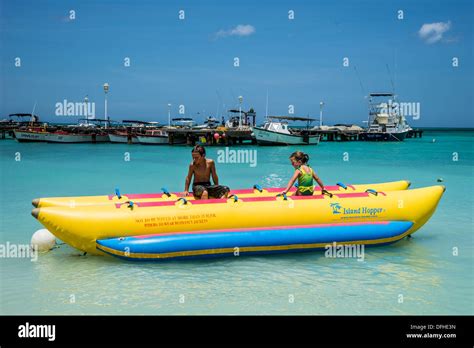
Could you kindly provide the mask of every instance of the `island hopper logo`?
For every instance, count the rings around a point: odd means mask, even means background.
[[[340,203],[331,203],[330,205],[332,209],[333,214],[339,214],[341,213],[342,205],[341,207]]]
[[[385,210],[386,209],[377,207],[373,208],[366,207],[352,208],[344,208],[340,203],[336,202],[335,203],[331,203],[330,206],[332,210],[333,215],[338,214],[355,216],[359,215],[363,215],[376,216],[381,213],[385,212]]]

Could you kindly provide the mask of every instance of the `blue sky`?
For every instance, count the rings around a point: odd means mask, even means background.
[[[238,107],[238,95],[244,96],[244,108],[255,107],[260,123],[264,118],[267,89],[269,94],[269,114],[287,115],[289,105],[294,105],[295,115],[319,117],[319,102],[324,100],[324,120],[326,124],[343,123],[361,124],[367,117],[366,93],[392,90],[387,64],[400,101],[421,103],[420,120],[409,120],[412,126],[441,126],[474,127],[473,86],[473,2],[468,0],[446,1],[260,1],[250,0],[228,1],[107,1],[103,0],[51,1],[0,0],[0,119],[14,112],[31,112],[36,101],[36,112],[44,121],[61,122],[75,122],[75,118],[55,117],[55,104],[64,100],[80,103],[86,94],[96,105],[96,117],[102,117],[104,112],[103,82],[108,82],[110,86],[108,113],[112,119],[139,119],[167,122],[167,104],[172,103],[172,116],[178,116],[178,105],[185,105],[186,116],[202,122],[204,113],[215,115],[218,110]],[[238,32],[237,25],[251,26],[252,30]],[[233,67],[234,57],[240,57],[240,68]],[[424,24],[428,36],[420,37],[420,30]],[[459,67],[452,67],[453,56],[459,59]],[[179,10],[185,10],[185,20],[178,19]],[[397,10],[403,10],[404,20],[397,19]],[[343,57],[349,57],[349,67],[343,67]],[[70,10],[74,10],[76,17],[73,21],[68,18]],[[295,12],[294,20],[288,20],[288,10]],[[21,67],[15,67],[15,57],[21,58]],[[130,58],[130,67],[124,67],[125,56]]]

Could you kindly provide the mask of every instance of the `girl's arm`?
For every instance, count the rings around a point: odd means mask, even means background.
[[[321,188],[323,191],[324,189],[324,185],[320,178],[318,177],[314,171],[313,169],[313,177]]]
[[[282,194],[285,193],[285,194],[290,191],[291,188],[294,184],[300,174],[300,171],[298,170],[296,170],[289,182],[286,188],[282,193]]]

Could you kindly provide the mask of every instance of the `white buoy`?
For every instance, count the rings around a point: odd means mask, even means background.
[[[437,141],[435,140],[437,139],[433,138],[432,141],[434,143]]]
[[[46,229],[40,229],[34,233],[31,239],[31,245],[33,249],[41,252],[46,251],[48,251],[54,247],[56,243],[56,237],[50,232]]]

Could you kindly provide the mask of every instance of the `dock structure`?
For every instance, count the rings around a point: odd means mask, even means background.
[[[221,145],[228,146],[242,144],[256,144],[256,141],[252,134],[251,128],[247,127],[242,129],[230,129],[226,128],[210,129],[192,129],[180,128],[167,130],[170,145],[179,144],[196,145],[194,144]],[[359,135],[364,131],[354,130],[329,129],[325,130],[311,129],[307,131],[309,135],[320,135],[320,141],[325,142],[337,142],[360,141]],[[413,129],[408,133],[407,138],[421,138],[423,133],[422,129]]]
[[[339,141],[345,142],[343,141],[358,141],[359,139],[359,131],[343,131],[336,129],[331,129],[329,130],[313,130],[309,131],[310,136],[311,135],[320,135],[320,141],[326,141],[330,142]]]
[[[228,146],[244,144],[257,144],[252,128],[244,126],[235,128],[218,127],[217,129],[211,128],[174,128],[165,130],[168,134],[168,144],[172,145],[185,144],[192,146],[198,144]],[[320,142],[341,142],[362,141],[361,134],[366,130],[344,130],[331,128],[332,129],[309,129],[304,132],[309,135],[320,135]],[[14,138],[13,129],[18,128],[9,125],[4,125],[0,126],[0,139]],[[423,129],[411,129],[406,136],[407,139],[422,138],[423,133]],[[128,143],[132,143],[132,139],[133,133],[131,127],[126,127],[123,132],[128,136]],[[95,142],[94,135],[91,142]]]
[[[361,133],[365,132],[365,130],[351,130],[331,129],[326,130],[310,130],[308,134],[318,134],[321,136],[320,141],[336,142],[355,141],[361,141],[360,137],[359,137]],[[419,129],[411,129],[407,134],[407,138],[422,138],[423,130]]]
[[[422,138],[423,130],[419,129],[413,129],[409,131],[407,135],[407,138]]]
[[[86,123],[99,121],[99,126],[93,129],[98,133],[92,132],[91,142],[101,142],[108,141],[124,143],[138,143],[137,135],[144,135],[151,132],[159,132],[162,140],[154,143],[176,145],[181,144],[194,145],[199,144],[204,145],[230,146],[244,144],[257,144],[256,132],[259,127],[255,127],[255,115],[253,111],[243,112],[245,118],[234,116],[224,124],[224,120],[220,125],[215,119],[210,118],[202,125],[194,126],[190,118],[172,119],[182,121],[182,125],[164,126],[158,126],[158,122],[129,121],[125,120],[120,124],[111,120],[104,121],[106,125],[100,125],[101,120],[93,120],[87,119]],[[320,142],[339,142],[364,141],[364,135],[368,130],[353,124],[338,124],[331,126],[322,126],[310,128],[308,123],[307,128],[295,127],[287,127],[294,134],[304,134],[304,136],[320,136]],[[28,117],[32,120],[26,121],[0,120],[0,139],[15,138],[14,130],[42,127],[41,133],[45,131],[52,133],[59,131],[74,134],[91,134],[91,127],[84,128],[84,123],[79,122],[78,126],[66,125],[56,125],[48,127],[46,123],[40,124],[36,115],[26,114],[12,114],[8,116]],[[409,129],[406,134],[406,138],[422,138],[423,129]],[[124,141],[110,140],[112,135],[116,137],[125,137]],[[300,118],[305,120],[310,118]],[[104,137],[109,139],[104,141]]]
[[[0,129],[0,139],[6,139],[13,138],[14,135],[13,134],[14,127],[5,127]]]
[[[248,127],[240,129],[190,129],[186,128],[170,129],[167,130],[169,143],[170,145],[179,144],[195,145],[197,143],[211,145],[231,145],[247,143],[256,144],[255,140],[252,136],[252,130]]]
[[[256,140],[252,135],[252,129],[246,129],[189,129],[179,128],[177,129],[167,129],[169,142],[170,145],[181,144],[194,145],[197,143],[211,145],[226,145],[226,146],[242,144],[256,144]],[[342,141],[358,141],[359,132],[346,132],[338,130],[308,130],[309,135],[321,135],[321,141],[335,142]]]

